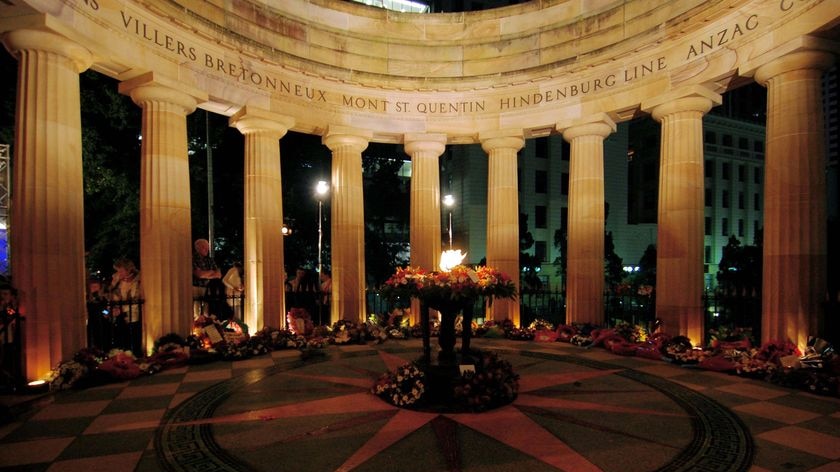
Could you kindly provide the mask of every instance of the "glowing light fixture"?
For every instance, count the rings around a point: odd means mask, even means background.
[[[48,389],[48,383],[42,379],[32,381],[27,384],[26,389],[29,393],[34,393],[43,392]]]
[[[454,267],[460,265],[466,256],[466,253],[461,255],[461,250],[451,250],[451,249],[442,252],[439,266],[442,272],[448,272]]]

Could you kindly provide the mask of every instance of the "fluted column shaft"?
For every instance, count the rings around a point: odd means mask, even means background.
[[[768,90],[764,198],[764,238],[762,302],[762,341],[777,340],[791,340],[801,348],[806,347],[808,335],[817,335],[826,288],[827,255],[826,236],[826,195],[824,131],[821,91],[821,73],[834,62],[830,54],[814,51],[801,51],[784,56],[756,69],[755,79]]]
[[[604,230],[605,220],[604,177],[604,161],[603,140],[617,128],[608,117],[604,116],[599,121],[584,123],[563,130],[563,136],[571,145],[568,211],[567,301],[566,322],[604,324]]]
[[[404,151],[411,156],[412,164],[410,207],[410,266],[421,267],[428,271],[438,270],[441,251],[441,210],[439,157],[444,151],[447,138],[445,134],[407,134],[405,138]],[[419,322],[419,302],[413,299],[410,322],[412,326]]]
[[[120,84],[120,92],[129,94],[134,102],[142,108],[141,180],[140,197],[140,261],[145,300],[143,322],[143,344],[146,351],[152,348],[154,341],[163,335],[172,332],[183,335],[190,334],[192,326],[192,264],[190,184],[187,147],[186,115],[194,111],[198,101],[195,97],[180,90],[173,84],[165,84],[156,80],[152,74],[147,74]]]
[[[285,326],[284,257],[284,243],[281,230],[283,223],[281,169],[279,141],[294,124],[294,118],[272,113],[264,110],[244,107],[230,118],[231,125],[236,127],[245,137],[244,160],[244,246],[245,302],[244,320],[253,333],[266,326]]]
[[[511,277],[516,286],[517,295],[519,291],[519,221],[517,167],[517,153],[525,145],[521,132],[500,131],[479,135],[482,147],[488,155],[487,251],[487,265],[496,268]],[[511,319],[516,326],[520,324],[519,300],[505,300],[495,300],[488,316],[497,321]]]
[[[19,59],[13,183],[14,193],[11,215],[11,265],[13,281],[19,291],[20,313],[25,316],[24,339],[24,369],[27,380],[41,379],[60,361],[72,358],[73,354],[86,345],[86,332],[83,189],[79,73],[90,65],[90,53],[82,47],[56,34],[31,30],[18,30],[6,34],[2,41]]]
[[[719,96],[690,95],[666,101],[652,109],[653,118],[661,123],[660,177],[659,185],[657,249],[656,315],[664,324],[666,332],[688,336],[694,344],[703,343],[704,325],[702,296],[703,288],[704,198],[703,116],[719,101]]]
[[[342,319],[358,322],[364,321],[366,309],[365,284],[364,217],[363,187],[361,155],[372,136],[372,132],[332,125],[323,139],[323,143],[332,151],[331,196],[331,232],[332,294],[331,317],[332,322]]]

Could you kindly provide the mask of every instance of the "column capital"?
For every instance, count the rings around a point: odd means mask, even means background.
[[[29,29],[22,29],[8,32],[2,35],[2,41],[9,50],[15,57],[19,57],[19,52],[23,50],[33,50],[49,52],[65,57],[72,61],[76,68],[76,72],[80,73],[89,68],[93,61],[91,52],[79,44],[58,34],[48,31]]]
[[[827,58],[814,56],[800,56],[783,60],[786,56],[794,56],[798,53],[805,52],[824,53],[832,57],[840,48],[838,42],[822,38],[807,35],[797,37],[770,50],[746,61],[740,66],[738,72],[740,76],[754,77],[757,82],[763,85],[768,79],[780,73],[794,70],[811,69],[824,70],[831,66],[831,62],[825,63]],[[761,73],[761,78],[759,74],[759,69],[764,69]]]
[[[821,72],[827,70],[834,64],[835,58],[834,54],[819,50],[800,50],[779,57],[757,68],[754,74],[755,81],[763,86],[766,86],[767,81],[783,73],[799,70],[817,70]]]
[[[169,103],[181,107],[185,115],[193,112],[198,104],[208,100],[208,93],[170,79],[154,72],[148,72],[132,79],[120,83],[118,89],[120,93],[129,95],[136,104],[142,107],[146,102],[160,102]]]
[[[518,152],[524,145],[524,132],[520,129],[500,129],[495,130],[480,132],[478,137],[484,151],[489,153],[491,150],[508,148]]]
[[[448,139],[446,134],[440,133],[406,133],[403,140],[405,152],[409,155],[412,155],[416,152],[428,152],[433,153],[439,156],[443,153]]]
[[[276,135],[278,139],[284,136],[290,128],[294,126],[295,122],[294,117],[274,113],[264,109],[256,107],[243,106],[237,113],[230,117],[229,121],[229,125],[236,128],[244,135],[259,133],[263,133]]]
[[[605,138],[617,130],[616,123],[605,113],[600,113],[587,117],[558,123],[555,128],[561,132],[565,140],[569,142],[580,136],[597,136]]]
[[[692,85],[673,90],[642,103],[641,110],[650,113],[656,121],[660,121],[663,117],[677,112],[692,111],[699,112],[703,114],[707,113],[713,106],[722,104],[722,99],[721,95],[701,85]]]
[[[341,146],[348,146],[352,148],[357,152],[361,152],[365,150],[372,139],[373,135],[372,131],[340,125],[330,125],[322,138],[322,143],[332,151]]]

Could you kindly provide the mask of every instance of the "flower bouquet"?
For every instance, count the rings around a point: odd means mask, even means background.
[[[294,334],[303,335],[308,335],[312,333],[314,326],[309,313],[305,309],[293,307],[287,314],[287,325]]]
[[[388,402],[398,406],[406,406],[414,404],[421,400],[425,392],[424,373],[415,363],[407,363],[397,368],[395,371],[382,374],[372,387],[371,392]]]
[[[493,298],[516,298],[516,286],[508,276],[495,269],[482,266],[473,269],[459,264],[447,271],[435,272],[427,272],[421,268],[400,268],[385,284],[381,291],[382,295],[393,302],[399,300],[406,301],[410,298],[417,298],[426,307],[439,311],[441,315],[441,323],[438,341],[440,348],[439,358],[453,363],[455,359],[455,318],[459,312],[463,312],[466,329],[463,330],[462,349],[469,350],[469,341],[471,337],[471,328],[472,306],[479,296],[488,297],[488,303],[492,303]],[[429,357],[428,341],[430,335],[424,327],[424,356]],[[424,313],[421,318],[427,318]]]
[[[510,363],[501,359],[494,352],[478,351],[474,371],[465,372],[454,387],[454,400],[468,410],[478,412],[510,403],[516,398],[519,386],[519,375],[514,373]]]
[[[456,310],[466,303],[470,303],[480,296],[488,297],[491,303],[493,298],[516,298],[516,288],[511,278],[494,268],[479,266],[474,270],[460,264],[446,272],[427,272],[421,268],[406,267],[397,269],[396,273],[386,281],[381,291],[383,296],[393,301],[401,299],[417,298],[431,308],[442,312]]]

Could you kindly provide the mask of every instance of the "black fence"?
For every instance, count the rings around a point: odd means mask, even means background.
[[[129,350],[138,355],[142,355],[142,334],[143,300],[115,301],[98,301],[88,302],[87,306],[88,318],[87,330],[88,338],[88,346],[98,348],[107,353],[112,349],[118,349]]]
[[[114,348],[129,349],[139,353],[142,327],[143,300],[126,302],[110,302],[88,305],[89,320],[88,327],[89,345],[98,347],[106,351]],[[703,294],[706,332],[723,328],[750,328],[754,340],[761,340],[761,297],[757,293],[710,291]],[[605,321],[607,325],[613,325],[620,321],[653,329],[655,321],[655,296],[605,294]],[[537,319],[545,320],[555,325],[565,324],[565,293],[553,290],[528,290],[522,292],[518,298],[520,305],[521,326],[527,326]],[[286,293],[287,309],[293,306],[300,306],[306,308],[315,324],[324,324],[329,322],[329,306],[319,304],[318,293]],[[836,345],[840,343],[840,294],[825,301],[824,325],[820,329],[820,335]],[[388,301],[375,290],[367,290],[367,313],[381,315],[391,312],[395,307],[405,308],[409,306],[409,301],[401,301],[395,304]],[[224,302],[238,320],[243,318],[244,294],[224,298]],[[481,323],[487,314],[485,300],[481,298],[476,301],[474,308],[474,320]],[[194,301],[200,313],[206,313],[213,302],[198,296]]]
[[[15,392],[22,387],[23,374],[22,369],[22,335],[24,318],[16,311],[10,310],[0,312],[0,392]]]

